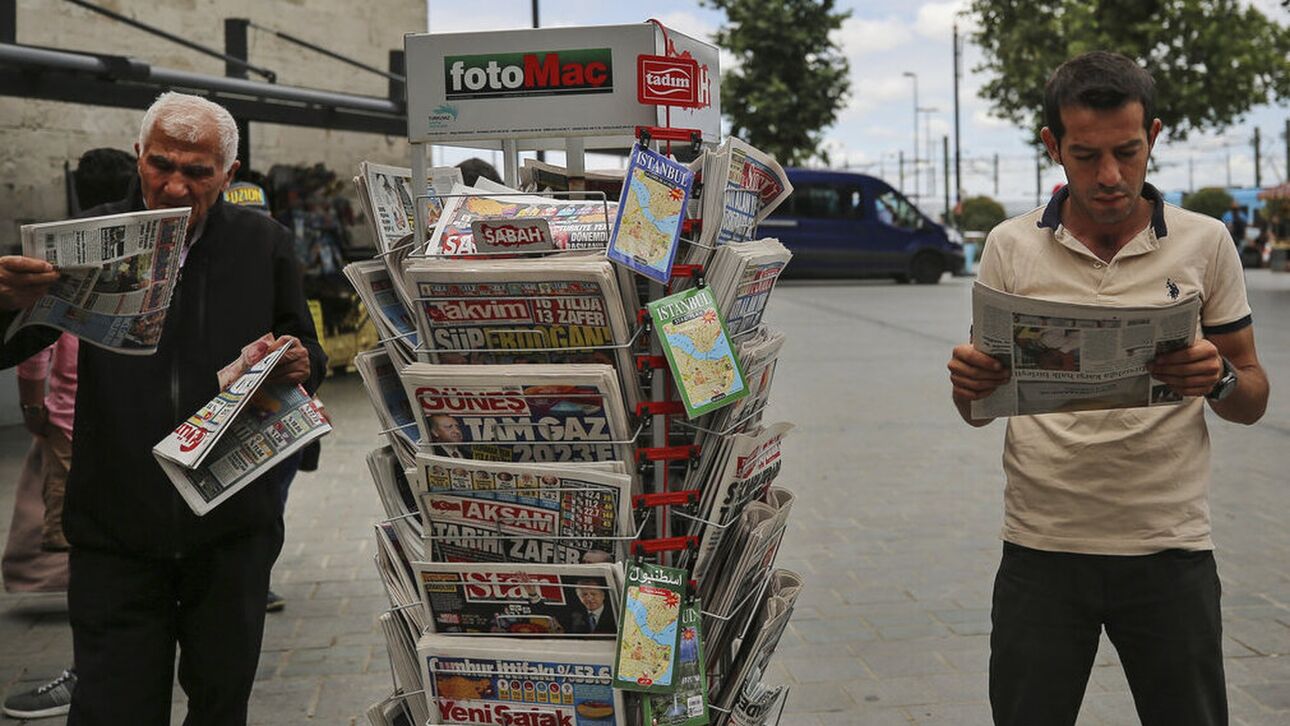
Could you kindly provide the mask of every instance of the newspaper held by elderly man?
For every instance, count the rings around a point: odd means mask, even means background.
[[[201,516],[212,510],[297,450],[332,430],[319,405],[300,385],[286,384],[261,385],[292,344],[287,343],[259,360],[208,403],[182,423],[168,436],[153,447],[154,457],[196,515]]]
[[[998,359],[1012,374],[1010,380],[985,399],[971,402],[973,419],[1007,416],[1180,404],[1184,399],[1163,383],[1153,378],[1143,366],[1159,355],[1192,346],[1199,329],[1200,298],[1194,295],[1163,306],[1117,307],[1051,301],[1005,293],[978,282],[973,287],[972,346]]]
[[[42,224],[22,225],[20,233],[24,255],[50,262],[61,273],[57,282],[35,304],[15,317],[5,336],[7,341],[21,328],[30,325],[45,325],[63,330],[91,344],[119,353],[148,356],[156,351],[173,290],[179,276],[179,251],[184,243],[190,207],[101,216]]]

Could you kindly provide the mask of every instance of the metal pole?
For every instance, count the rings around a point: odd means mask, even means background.
[[[1226,188],[1232,188],[1231,173],[1231,164],[1230,145],[1225,144],[1224,148],[1225,154],[1226,182]]]
[[[235,78],[248,79],[248,32],[249,20],[242,18],[226,18],[224,23],[225,45],[225,52],[229,58],[225,64],[225,76]],[[244,119],[235,119],[239,135],[237,156],[241,161],[241,169],[249,171],[252,165],[249,122]]]
[[[1261,178],[1261,137],[1260,130],[1257,126],[1254,130],[1253,142],[1254,164],[1254,185],[1257,189],[1262,187]]]
[[[1189,194],[1194,192],[1194,157],[1189,157],[1188,162],[1188,179],[1189,177],[1188,190]]]
[[[943,144],[944,195],[945,213],[945,218],[949,223],[952,218],[950,203],[950,193],[949,174],[950,170],[949,147],[949,137],[944,134],[942,138]]]
[[[905,192],[904,184],[905,175],[904,170],[904,163],[903,150],[898,151],[899,181],[898,187],[902,194]]]
[[[912,196],[917,199],[919,195],[918,140],[918,111],[919,107],[918,98],[918,83],[917,74],[907,71],[902,74],[911,78],[913,82],[913,107],[914,111],[913,138],[913,192]]]
[[[997,152],[993,155],[993,196],[997,199],[999,195],[999,156]]]
[[[0,0],[0,43],[7,43],[11,44],[16,43],[16,17],[17,11],[16,4],[16,0]]]
[[[536,29],[540,27],[539,0],[532,0],[531,5],[532,28]],[[538,150],[536,153],[536,159],[541,162],[545,162],[545,150]]]
[[[430,145],[423,143],[415,142],[410,144],[411,148],[411,187],[414,198],[428,193],[428,172],[426,160],[426,148]],[[423,201],[415,201],[414,218],[416,222],[414,226],[414,250],[424,250],[426,243],[426,228],[424,212],[426,206]]]
[[[961,43],[958,33],[956,22],[953,27],[954,115],[954,162],[955,196],[956,204],[962,202],[961,169],[960,115],[959,86],[961,74]]]
[[[1043,152],[1036,152],[1036,178],[1035,205],[1040,207],[1041,201],[1041,197],[1042,191],[1041,187],[1042,183],[1041,179]]]

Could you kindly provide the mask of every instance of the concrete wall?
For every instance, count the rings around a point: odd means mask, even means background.
[[[257,24],[285,32],[378,68],[388,67],[388,50],[401,48],[404,32],[423,32],[427,25],[425,0],[374,0],[360,4],[344,0],[165,0],[98,0],[100,5],[222,51],[224,17],[245,17]],[[132,151],[142,111],[0,97],[0,249],[10,249],[17,241],[17,224],[63,218],[66,208],[62,166],[90,148],[107,146]],[[48,0],[18,0],[17,41],[24,44],[134,56],[156,66],[217,75],[224,74],[224,63],[74,5]],[[407,165],[408,147],[405,138],[252,123],[251,132],[253,168],[266,172],[274,163],[305,164],[321,162],[347,179],[361,160]],[[279,83],[384,97],[387,93],[387,79],[287,43],[271,34],[251,28],[248,37],[250,63],[276,71]]]

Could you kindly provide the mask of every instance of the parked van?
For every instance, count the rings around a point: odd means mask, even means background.
[[[961,273],[965,264],[960,234],[932,220],[898,191],[879,178],[853,172],[791,168],[786,170],[795,191],[758,227],[758,236],[778,237],[795,255],[785,271],[787,277],[891,277],[900,282],[937,283],[945,272]]]

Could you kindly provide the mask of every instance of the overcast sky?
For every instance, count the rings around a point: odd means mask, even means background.
[[[967,5],[966,0],[927,2],[904,0],[839,0],[838,7],[853,11],[836,38],[851,63],[851,99],[835,125],[825,133],[833,165],[861,168],[897,183],[897,153],[913,156],[914,84],[903,72],[918,74],[918,106],[939,110],[919,117],[920,159],[927,156],[924,128],[930,128],[936,160],[935,199],[942,199],[941,136],[949,134],[953,153],[952,27],[956,12]],[[1170,144],[1166,134],[1154,153],[1160,168],[1149,180],[1167,191],[1227,184],[1229,162],[1231,184],[1248,187],[1254,184],[1252,138],[1255,125],[1262,129],[1264,186],[1286,180],[1284,127],[1290,112],[1285,104],[1253,108],[1246,118],[1221,134],[1194,135],[1184,144]],[[994,196],[993,156],[999,154],[999,197],[1013,207],[1034,203],[1036,192],[1034,150],[1027,133],[990,115],[988,103],[976,95],[987,78],[971,71],[980,61],[980,51],[969,43],[965,48],[960,103],[964,195],[987,194]],[[639,23],[653,16],[691,36],[706,39],[724,22],[724,14],[699,5],[698,0],[656,0],[647,4],[604,3],[599,0],[541,0],[541,26]],[[531,0],[493,0],[468,6],[458,0],[427,0],[431,33],[530,27]],[[1249,0],[1269,15],[1286,24],[1290,17],[1277,0]],[[1044,200],[1053,186],[1064,179],[1060,168],[1045,167],[1040,186]],[[926,169],[919,180],[924,195],[930,192]],[[449,150],[442,159],[451,161],[469,154]],[[913,191],[912,172],[906,169],[906,191]]]

